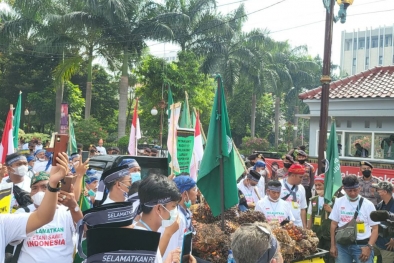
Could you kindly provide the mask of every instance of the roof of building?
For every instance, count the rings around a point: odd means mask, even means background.
[[[330,91],[329,98],[332,99],[364,98],[394,98],[394,66],[386,66],[384,67],[376,67],[357,74],[331,83],[330,86]],[[321,86],[312,90],[299,94],[299,98],[303,100],[310,99],[320,99],[322,88]]]

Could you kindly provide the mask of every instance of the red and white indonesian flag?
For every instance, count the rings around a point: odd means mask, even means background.
[[[180,172],[180,168],[177,156],[177,135],[178,123],[180,115],[181,107],[181,103],[175,103],[170,106],[171,114],[169,120],[169,127],[167,143],[168,151],[170,153],[171,159],[171,163],[170,161],[169,166],[171,169],[172,173],[175,172],[179,173]]]
[[[13,134],[13,109],[10,109],[8,114],[4,128],[2,139],[0,146],[0,151],[1,163],[3,164],[5,163],[6,155],[14,153]]]
[[[199,114],[197,114],[196,119],[194,137],[194,142],[193,153],[191,161],[190,170],[190,174],[191,178],[197,181],[197,180],[199,165],[203,157],[203,145],[201,132],[200,125]]]
[[[141,137],[140,125],[138,115],[138,99],[137,97],[134,110],[132,123],[130,131],[130,135],[128,149],[130,155],[137,155],[137,142]]]

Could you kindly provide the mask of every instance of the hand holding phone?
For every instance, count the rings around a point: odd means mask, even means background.
[[[181,263],[189,263],[190,258],[192,251],[192,239],[193,233],[191,232],[187,232],[184,236],[182,248],[181,259]]]
[[[46,148],[47,151],[52,152],[53,152],[52,165],[52,166],[56,166],[57,164],[56,158],[59,154],[60,153],[67,152],[67,148],[69,139],[69,136],[66,134],[57,134],[53,133],[52,135],[51,144],[51,148]]]
[[[61,190],[66,192],[71,193],[71,186],[74,185],[77,178],[77,176],[65,176],[61,184]]]

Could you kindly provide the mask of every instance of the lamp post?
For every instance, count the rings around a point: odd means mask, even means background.
[[[337,3],[341,6],[337,17],[334,17],[334,10],[335,0],[323,0],[324,7],[326,8],[325,38],[324,46],[324,50],[323,67],[321,80],[322,86],[321,101],[320,116],[319,131],[318,160],[319,172],[323,166],[320,160],[324,159],[324,153],[326,145],[327,139],[327,125],[328,119],[329,97],[329,91],[331,80],[330,74],[331,64],[332,39],[333,31],[333,25],[334,21],[337,22],[340,18],[341,23],[345,23],[346,19],[346,13],[347,7],[353,3],[353,0],[337,0]]]
[[[27,132],[30,132],[30,117],[31,115],[35,115],[37,113],[33,110],[30,111],[26,108],[24,112],[24,115],[27,116],[28,120]]]
[[[161,149],[162,147],[162,143],[163,127],[164,109],[166,108],[167,104],[164,100],[162,97],[162,99],[158,105],[160,109],[160,128],[159,139]],[[157,111],[156,107],[153,107],[151,111],[151,113],[154,117],[155,116],[158,114],[158,109]]]

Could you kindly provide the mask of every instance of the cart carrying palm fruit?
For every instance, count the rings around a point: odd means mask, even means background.
[[[227,254],[230,248],[230,237],[240,225],[247,223],[252,223],[257,221],[262,222],[267,222],[262,213],[253,211],[239,212],[235,206],[225,212],[225,228],[223,232],[220,227],[220,217],[214,217],[207,203],[192,206],[193,216],[193,222],[196,229],[196,234],[193,239],[193,253],[201,258],[214,263],[227,263]],[[314,232],[297,226],[290,222],[282,226],[277,223],[270,223],[273,233],[281,244],[281,251],[285,263],[296,262],[324,262],[322,258],[328,251],[316,248],[319,241]]]

